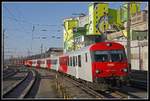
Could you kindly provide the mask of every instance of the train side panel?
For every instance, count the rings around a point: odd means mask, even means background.
[[[33,67],[35,67],[37,63],[37,59],[32,60],[33,63],[32,64]]]
[[[67,74],[71,75],[72,76],[76,77],[76,69],[77,71],[76,67],[77,69],[76,61],[75,61],[77,56],[75,55],[77,54],[70,54],[72,53],[66,55],[68,55],[68,64],[67,62],[68,67]]]
[[[40,59],[40,68],[46,68],[46,59],[44,58],[42,59]]]
[[[91,59],[90,52],[87,48],[87,50],[85,50],[81,52],[80,53],[82,54],[78,54],[78,73],[77,74],[79,78],[84,80],[92,82],[93,81],[92,78],[92,70],[91,66],[92,68]]]
[[[59,58],[58,57],[55,57],[51,58],[51,69],[57,71],[58,71],[59,63]]]

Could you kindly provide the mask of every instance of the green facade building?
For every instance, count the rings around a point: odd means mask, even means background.
[[[120,9],[121,18],[122,22],[126,22],[127,20],[128,14],[127,16],[128,12],[128,4],[126,3],[122,5]],[[142,4],[133,2],[131,3],[130,4],[130,15],[132,16],[136,13],[140,11],[140,5]]]

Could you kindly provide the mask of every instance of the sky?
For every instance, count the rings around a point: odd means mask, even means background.
[[[70,17],[79,16],[73,14],[77,14],[84,13],[88,15],[88,6],[89,2],[38,2],[3,2],[2,5],[2,28],[4,31],[4,53],[6,58],[10,56],[10,55],[19,56],[25,56],[33,54],[39,54],[41,51],[41,45],[43,45],[43,51],[47,50],[51,47],[63,47],[63,28],[62,24],[64,19]],[[122,3],[123,2],[115,3],[110,2],[109,5],[110,8],[119,8]],[[144,9],[146,3],[142,3],[142,8],[140,9]],[[45,39],[43,38],[42,40],[42,37],[46,37]]]

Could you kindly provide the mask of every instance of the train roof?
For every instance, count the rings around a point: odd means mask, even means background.
[[[100,50],[111,50],[124,49],[124,46],[122,44],[114,42],[108,42],[110,41],[106,42],[101,42],[94,44],[91,45],[89,50],[91,51]],[[113,46],[113,47],[112,48],[112,46]]]
[[[101,51],[102,50],[110,49],[108,48],[109,44],[111,47],[113,43],[114,48],[109,48],[112,49],[123,49],[124,47],[122,44],[114,42],[110,41],[112,42],[108,41],[106,42],[100,42],[92,44],[88,46],[82,48],[78,50],[64,53],[62,56],[70,54],[74,54],[79,53],[82,51],[84,51],[84,52],[88,50],[92,51],[97,50],[99,50],[101,47]]]

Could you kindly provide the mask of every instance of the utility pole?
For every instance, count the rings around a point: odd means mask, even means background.
[[[75,52],[76,47],[75,49],[76,42],[75,44],[75,29],[73,29],[73,49]]]
[[[32,49],[33,37],[33,33],[35,29],[35,28],[34,24],[32,30],[32,35],[31,46],[31,55],[32,53]]]
[[[28,48],[27,53],[28,58],[30,55],[30,50]]]
[[[42,58],[43,46],[43,44],[41,44],[41,58]]]
[[[127,23],[127,53],[129,66],[129,69],[131,69],[131,45],[130,40],[131,42],[130,37],[130,28],[131,24],[130,11],[130,1],[128,4],[128,11],[127,9],[128,13],[128,17],[126,18],[128,18]]]

